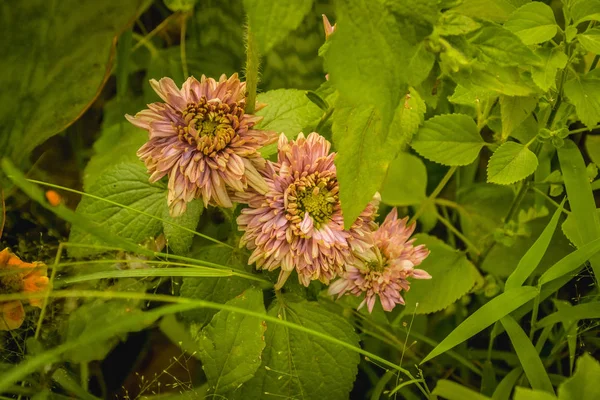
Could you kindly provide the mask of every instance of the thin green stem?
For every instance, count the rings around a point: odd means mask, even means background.
[[[478,256],[482,255],[480,249],[476,246],[465,236],[457,229],[453,226],[451,222],[438,213],[438,220],[444,225],[462,241],[467,247],[469,249],[474,252]]]
[[[178,16],[178,13],[174,13],[165,19],[149,33],[136,43],[131,50],[132,53],[136,51],[140,47],[143,45],[146,46],[155,35],[161,31],[170,24],[172,20]]]
[[[581,133],[586,132],[590,132],[596,129],[600,128],[600,125],[596,125],[595,127],[589,128],[586,127],[573,130],[569,131],[569,135]]]
[[[422,203],[420,207],[411,219],[409,223],[417,220],[419,216],[423,213],[428,205],[436,199],[436,198],[441,192],[452,177],[456,171],[458,167],[454,166],[449,169],[445,175],[434,190],[426,200]]]
[[[530,329],[529,338],[533,343],[533,337],[536,329],[535,328],[537,323],[537,319],[540,300],[541,288],[537,288],[539,289],[537,294],[534,300],[531,318],[531,324]]]
[[[557,208],[561,207],[560,206],[560,204],[559,204],[551,198],[545,193],[541,190],[534,186],[530,186],[530,188],[539,194],[543,196],[546,200],[552,204]],[[566,214],[569,215],[571,212],[563,208],[562,207],[562,211]]]
[[[41,331],[43,320],[44,320],[50,296],[55,278],[58,270],[55,266],[59,264],[62,254],[64,247],[64,243],[60,243],[56,254],[48,286],[49,290],[45,293],[39,317],[36,326],[36,330],[34,336],[35,339],[38,339]]]
[[[246,68],[245,66],[246,83],[247,101],[245,110],[247,114],[253,114],[255,110],[258,83],[259,79],[259,71],[260,57],[259,52],[255,38],[250,26],[248,22],[246,30]]]
[[[187,21],[191,13],[187,12],[182,15],[182,19],[180,33],[180,53],[183,75],[184,79],[187,79],[188,75],[188,69],[186,53],[186,41]]]

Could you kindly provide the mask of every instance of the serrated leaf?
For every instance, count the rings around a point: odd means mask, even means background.
[[[600,80],[593,73],[589,73],[566,82],[564,86],[564,92],[570,101],[576,108],[577,115],[584,124],[591,130],[600,120]]]
[[[77,213],[97,223],[111,232],[118,237],[129,239],[136,243],[140,243],[144,240],[157,234],[161,228],[161,221],[153,218],[162,216],[163,204],[166,200],[166,188],[161,184],[152,184],[148,182],[148,175],[145,168],[137,163],[121,163],[105,171],[90,189],[89,193],[102,198],[124,205],[143,212],[150,215],[141,214],[135,211],[123,208],[107,202],[84,196],[77,208]],[[104,243],[90,233],[84,231],[77,227],[72,228],[69,238],[69,242],[91,245],[100,245]],[[82,257],[100,253],[104,251],[90,248],[70,247],[69,254],[73,257]]]
[[[596,28],[592,28],[583,33],[578,35],[578,39],[581,44],[586,50],[595,54],[600,54],[600,29]]]
[[[538,292],[536,288],[528,286],[524,286],[504,292],[484,305],[468,317],[457,327],[422,360],[421,364],[451,349],[457,345],[465,341],[510,313],[522,305],[534,298]]]
[[[225,396],[253,377],[261,362],[261,354],[266,345],[263,335],[266,329],[265,321],[258,318],[227,311],[221,309],[213,318],[210,324],[200,331],[196,339],[200,347],[200,356],[209,386],[208,393],[212,396]],[[260,313],[265,313],[262,291],[256,288],[250,288],[235,298],[227,302],[228,306],[243,308]]]
[[[167,222],[178,224],[188,229],[195,230],[197,226],[204,208],[202,199],[196,199],[187,204],[186,212],[181,216],[174,218],[170,216],[169,207],[165,201],[162,215],[163,221],[163,229],[168,246],[176,254],[183,254],[187,253],[191,246],[194,235],[192,232],[186,231]]]
[[[537,105],[537,98],[530,96],[525,97],[515,96],[504,96],[500,96],[501,117],[502,125],[502,137],[504,140],[509,137],[516,128],[530,115]]]
[[[115,39],[128,23],[132,23],[141,2],[113,0],[92,2],[83,7],[78,0],[67,0],[51,3],[41,0],[3,2],[0,35],[3,39],[0,49],[4,61],[0,64],[0,79],[3,89],[0,95],[0,158],[8,156],[21,166],[35,147],[72,124],[92,103],[109,77],[115,50]]]
[[[415,51],[410,58],[406,67],[407,81],[411,85],[416,86],[422,83],[427,78],[433,67],[436,59],[435,54],[427,50],[424,42],[420,42]]]
[[[494,21],[495,22],[503,22],[507,20],[511,13],[515,11],[516,7],[507,0],[463,0],[458,6],[454,8],[456,12],[475,18]]]
[[[304,91],[295,89],[278,89],[262,93],[257,96],[257,101],[268,105],[255,113],[256,115],[263,116],[263,120],[259,123],[258,128],[265,130],[271,130],[276,132],[285,134],[288,139],[295,139],[297,135],[309,126],[315,124],[323,114],[323,111],[317,106],[305,95]],[[277,152],[277,142],[264,147],[260,150],[263,157],[267,157]]]
[[[568,58],[563,49],[559,47],[551,49],[549,48],[540,48],[536,50],[536,54],[542,59],[542,64],[538,67],[533,67],[532,72],[532,78],[536,85],[544,91],[547,91],[551,88],[556,88],[556,77],[558,69],[565,68]]]
[[[426,198],[427,172],[425,165],[418,157],[402,151],[390,164],[387,173],[380,190],[382,201],[388,204],[396,206],[405,206],[419,204]]]
[[[482,25],[465,15],[453,12],[446,12],[440,18],[436,26],[437,33],[442,36],[463,35],[478,29]]]
[[[571,2],[569,11],[571,17],[576,25],[582,22],[589,21],[600,21],[600,0],[575,0]]]
[[[478,132],[477,126],[471,117],[463,114],[449,114],[436,116],[426,121],[416,134],[411,144],[414,149],[424,157],[433,161],[446,165],[468,165],[476,159],[481,149],[485,144]]]
[[[405,308],[410,312],[414,311],[418,314],[427,314],[441,310],[449,306],[473,288],[477,277],[477,270],[467,259],[465,254],[450,247],[437,238],[428,235],[420,234],[415,236],[417,244],[425,244],[430,251],[430,255],[417,267],[424,270],[431,275],[433,279],[423,280],[412,280],[410,290],[404,295],[406,303]],[[447,286],[446,282],[454,282]]]
[[[558,27],[551,7],[538,1],[535,1],[522,6],[512,13],[504,25],[505,28],[514,33],[527,45],[542,43],[550,40],[556,35]]]
[[[487,181],[491,183],[502,184],[511,184],[521,180],[532,174],[537,169],[538,161],[534,153],[525,146],[515,142],[506,142],[496,150],[490,159],[487,170]]]
[[[600,385],[598,382],[598,376],[600,376],[600,363],[589,354],[585,353],[577,359],[575,372],[572,377],[566,380],[559,386],[558,393],[559,400],[594,400],[600,398]]]
[[[248,16],[249,25],[253,33],[259,48],[260,54],[265,54],[270,51],[273,47],[285,39],[287,35],[298,27],[309,12],[313,4],[313,0],[291,0],[282,2],[278,1],[262,0],[243,0],[244,7]]]
[[[264,398],[265,392],[281,398],[295,398],[299,396],[305,399],[346,400],[353,386],[360,357],[350,350],[277,324],[267,323],[266,346],[262,356],[262,363],[254,378],[243,385],[237,398],[245,400],[258,400]],[[359,345],[358,338],[352,326],[340,315],[332,312],[318,303],[304,300],[298,301],[289,296],[283,295],[283,304],[279,298],[269,311],[269,315],[299,324],[314,331],[335,337],[355,346]]]
[[[181,297],[205,300],[223,304],[237,296],[250,287],[251,283],[248,279],[232,276],[231,277],[213,278],[206,279],[200,278],[183,278],[181,288],[179,293]],[[233,250],[223,246],[215,245],[203,247],[195,251],[190,255],[197,259],[207,261],[242,270],[245,264]],[[208,323],[217,311],[213,309],[206,308],[202,308],[186,312],[182,316],[184,320],[203,326]]]
[[[569,240],[572,244],[579,248],[585,244],[584,240],[579,232],[577,224],[576,219],[572,213],[567,216],[561,227],[564,234]],[[599,220],[600,220],[600,208],[595,210]]]
[[[515,66],[524,64],[531,65],[540,64],[541,60],[522,42],[518,36],[506,29],[494,26],[486,26],[476,33],[475,37],[471,39],[471,43],[476,46],[479,58],[483,61],[503,66]]]

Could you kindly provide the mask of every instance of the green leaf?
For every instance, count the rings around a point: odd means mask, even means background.
[[[66,331],[65,341],[73,341],[79,337],[87,335],[109,325],[114,321],[123,318],[129,318],[142,314],[137,305],[138,301],[128,300],[111,300],[107,301],[98,299],[82,305],[69,315],[67,333]],[[140,331],[152,323],[143,321],[134,327],[131,327],[127,330],[115,336],[102,341],[95,342],[91,345],[79,348],[75,351],[68,352],[65,356],[73,363],[87,363],[98,360],[103,360],[108,354],[121,340],[125,340],[127,332]]]
[[[402,151],[390,165],[380,190],[383,202],[396,206],[403,206],[419,204],[426,198],[427,172],[425,165],[420,158]]]
[[[418,244],[425,244],[430,251],[430,255],[417,267],[428,272],[433,278],[426,280],[412,280],[410,290],[404,295],[406,303],[405,307],[407,311],[419,314],[427,314],[444,309],[460,298],[473,288],[478,274],[476,269],[466,257],[464,253],[454,249],[435,237],[423,234],[415,235]],[[448,286],[447,282],[454,282]]]
[[[569,240],[573,244],[578,248],[586,244],[580,233],[578,228],[576,219],[572,213],[567,216],[567,217],[562,225],[562,230],[564,234]],[[595,210],[597,214],[600,219],[600,208]]]
[[[582,22],[589,21],[600,21],[600,0],[575,0],[571,2],[570,13],[571,17],[576,25]]]
[[[479,102],[479,104],[491,101],[497,97],[495,93],[493,92],[482,90],[477,90],[467,89],[461,85],[457,85],[455,89],[453,94],[448,99],[451,103],[476,107]]]
[[[471,39],[471,43],[476,46],[477,52],[479,57],[482,61],[497,64],[503,66],[515,66],[524,64],[531,65],[540,64],[541,61],[537,55],[522,42],[518,36],[506,29],[495,26],[486,26],[476,33],[475,37]]]
[[[188,252],[191,246],[194,235],[192,232],[186,231],[167,222],[178,224],[188,229],[195,230],[197,226],[204,208],[202,199],[195,199],[187,205],[186,213],[176,218],[171,217],[169,213],[169,208],[166,202],[164,202],[162,217],[165,222],[163,222],[163,229],[167,243],[171,250],[176,254],[184,254]]]
[[[92,2],[83,8],[78,0],[67,0],[51,3],[41,0],[3,3],[2,14],[0,54],[4,55],[0,68],[0,82],[3,89],[0,95],[0,158],[7,156],[20,165],[27,160],[30,152],[45,140],[64,130],[83,114],[100,92],[110,74],[115,49],[116,37],[126,25],[132,23],[141,2],[113,0]]]
[[[437,33],[442,36],[463,35],[476,30],[482,25],[467,16],[453,12],[445,12],[440,18],[435,28]]]
[[[314,0],[291,0],[283,2],[266,0],[244,0],[243,2],[248,18],[249,25],[254,35],[259,48],[260,54],[265,54],[270,51],[273,47],[284,40],[288,34],[298,28],[305,17],[311,9]]]
[[[564,92],[570,101],[576,108],[577,115],[584,124],[591,130],[600,120],[600,79],[596,78],[596,74],[589,73],[566,82],[564,86]]]
[[[257,127],[264,130],[269,130],[285,134],[288,139],[295,139],[297,135],[311,125],[315,125],[324,112],[317,106],[306,96],[304,91],[293,89],[278,89],[262,93],[257,96],[257,102],[267,104],[267,106],[255,113],[264,118]],[[277,142],[261,148],[261,153],[264,158],[277,152]]]
[[[536,288],[528,286],[524,286],[504,292],[484,305],[468,317],[457,327],[437,346],[421,361],[421,364],[451,349],[457,345],[465,341],[510,313],[536,296],[538,292]]]
[[[585,148],[590,158],[596,165],[600,165],[600,135],[586,135],[585,142]]]
[[[77,208],[77,213],[95,222],[108,230],[118,237],[129,239],[136,243],[140,243],[144,240],[157,234],[161,228],[161,222],[150,216],[162,216],[163,205],[166,201],[166,188],[161,184],[149,184],[146,169],[137,163],[121,163],[104,172],[90,189],[90,194],[124,205],[143,212],[148,215],[141,214],[133,210],[119,207],[107,202],[86,196],[82,199]],[[75,226],[71,231],[69,241],[73,243],[92,245],[100,245],[104,243],[90,233]],[[71,247],[68,253],[73,257],[84,257],[104,251],[102,250],[89,248]]]
[[[490,398],[474,391],[458,383],[448,380],[442,379],[437,381],[436,386],[433,391],[432,395],[442,396],[444,399],[453,400],[490,400]]]
[[[600,398],[600,384],[597,382],[600,375],[600,363],[589,354],[585,353],[577,359],[575,372],[572,377],[563,382],[559,387],[558,391],[558,395],[559,400],[594,400]]]
[[[477,126],[471,117],[463,114],[448,114],[446,115],[439,115],[427,120],[417,133],[411,144],[418,153],[424,157],[440,164],[457,166],[468,165],[476,159],[481,149],[485,144],[478,132]]]
[[[95,142],[93,147],[95,152],[86,166],[83,175],[83,184],[84,190],[88,191],[100,177],[104,171],[119,163],[125,162],[138,163],[142,165],[136,154],[137,150],[147,141],[147,133],[125,121],[103,130],[99,139]]]
[[[533,389],[543,390],[549,393],[554,394],[553,388],[544,366],[533,344],[519,325],[511,316],[507,315],[500,320],[500,321],[508,334],[512,344],[527,378]]]
[[[522,367],[518,367],[513,369],[501,380],[493,394],[492,399],[495,400],[510,400],[510,395],[518,380],[521,376],[523,372]]]
[[[520,387],[515,387],[515,393],[514,400],[557,400],[556,396],[547,392],[543,391],[526,388]]]
[[[585,262],[596,255],[600,252],[600,239],[596,239],[582,246],[557,262],[544,273],[539,279],[538,284],[541,285],[564,276],[576,270]]]
[[[513,11],[514,12],[517,8],[507,0],[464,0],[458,6],[454,8],[454,11],[475,18],[498,22],[505,22]]]
[[[536,88],[532,79],[520,69],[516,67],[506,67],[494,64],[488,63],[486,64],[477,64],[473,65],[470,71],[466,70],[453,75],[457,83],[468,89],[476,91],[483,90],[488,91],[492,91],[511,96],[527,96],[536,92]]]
[[[262,356],[262,363],[254,378],[242,386],[238,398],[246,400],[257,400],[265,398],[265,393],[269,393],[272,397],[293,398],[300,396],[305,399],[340,400],[347,400],[355,379],[359,358],[357,354],[347,349],[277,324],[268,322],[265,338],[266,346]],[[337,338],[355,346],[359,345],[358,338],[352,326],[340,315],[331,311],[315,302],[298,301],[289,296],[279,296],[269,311],[269,315]]]
[[[551,220],[542,233],[535,242],[520,260],[516,268],[508,278],[505,283],[505,290],[509,290],[521,286],[536,269],[547,250],[563,210],[564,199],[563,202],[555,212]]]
[[[559,69],[565,68],[568,58],[561,47],[557,47],[552,49],[548,48],[540,48],[536,50],[536,54],[543,60],[541,66],[534,66],[532,69],[532,77],[535,84],[545,92],[552,88],[556,88],[556,76]]]
[[[600,217],[596,211],[595,201],[588,177],[584,160],[578,148],[572,141],[567,139],[564,146],[558,150],[558,155],[571,211],[576,223],[578,231],[583,243],[587,243],[600,238]],[[596,279],[600,279],[600,255],[593,255],[590,260]]]
[[[505,28],[514,33],[527,45],[531,45],[545,42],[550,40],[556,35],[558,27],[551,7],[538,1],[536,1],[524,5],[511,14],[511,15],[504,25]]]
[[[409,83],[416,86],[422,83],[427,77],[433,68],[436,58],[435,54],[429,51],[426,46],[424,41],[417,45],[416,51],[411,56],[405,69],[406,78]]]
[[[538,161],[536,155],[524,145],[515,142],[509,141],[500,146],[494,153],[490,159],[487,170],[487,181],[491,183],[502,184],[511,184],[524,179],[535,171],[538,165]]]
[[[536,328],[539,329],[559,323],[567,321],[574,321],[584,319],[596,319],[600,318],[600,302],[594,302],[584,303],[562,309],[545,317],[536,323]]]
[[[586,50],[595,54],[600,54],[600,29],[596,28],[588,30],[582,34],[578,35],[578,39],[581,44]]]
[[[254,317],[223,310],[216,313],[210,324],[205,327],[198,335],[196,339],[200,347],[200,356],[207,379],[211,396],[223,396],[238,388],[243,383],[251,379],[261,363],[261,355],[265,345],[264,335],[266,328],[266,322]],[[265,313],[262,291],[256,288],[250,288],[235,298],[225,303],[230,306],[244,308],[257,312]],[[190,328],[194,330],[194,325]]]
[[[232,276],[233,277],[213,278],[208,279],[196,278],[183,278],[180,293],[181,297],[205,300],[223,304],[237,296],[246,290],[251,284],[248,280],[243,278]],[[242,270],[246,265],[233,250],[222,246],[215,245],[211,246],[202,247],[191,255],[197,259],[211,262]],[[183,313],[182,316],[187,322],[193,322],[202,326],[209,322],[216,312],[214,309],[202,308]]]
[[[173,12],[182,11],[184,12],[189,11],[193,9],[197,1],[198,0],[164,0],[165,5]]]
[[[502,125],[502,140],[506,140],[519,125],[524,122],[527,118],[537,106],[537,98],[530,96],[525,97],[517,96],[504,96],[500,96],[501,117]]]

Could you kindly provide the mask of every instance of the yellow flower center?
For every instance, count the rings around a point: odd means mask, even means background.
[[[313,226],[318,229],[323,224],[329,221],[333,213],[335,204],[338,200],[337,187],[337,182],[333,176],[322,176],[317,172],[308,176],[298,179],[288,187],[287,196],[288,207],[287,207],[288,219],[298,224],[303,220],[306,211],[313,220]]]

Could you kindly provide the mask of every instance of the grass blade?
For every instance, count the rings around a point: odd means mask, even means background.
[[[447,380],[439,380],[435,388],[432,393],[433,395],[437,395],[449,400],[490,400],[490,398],[474,391],[455,382]]]
[[[549,245],[557,225],[562,212],[565,199],[555,212],[551,220],[538,238],[520,260],[516,268],[508,278],[505,284],[505,290],[509,290],[523,285],[527,278],[532,274],[539,264],[545,253]]]
[[[600,239],[596,239],[588,243],[561,259],[551,267],[539,278],[538,285],[542,285],[556,279],[564,276],[575,270],[593,256],[600,252]]]
[[[544,366],[533,344],[518,323],[510,316],[506,316],[500,320],[505,329],[508,334],[525,373],[532,387],[532,388],[545,391],[554,394],[554,390]]]
[[[517,387],[515,390],[514,400],[556,400],[556,397],[546,392],[542,391],[529,389],[530,388]]]
[[[564,146],[558,149],[558,156],[560,163],[566,191],[569,200],[570,208],[577,224],[577,228],[584,243],[590,242],[600,238],[600,219],[596,211],[596,206],[592,190],[587,173],[585,163],[580,151],[576,145],[570,140],[565,140]],[[593,255],[590,259],[597,283],[600,275],[600,255]]]
[[[576,305],[569,308],[565,308],[547,316],[539,321],[536,325],[536,328],[542,328],[562,322],[585,319],[600,319],[600,302],[596,301],[597,302],[592,302]]]
[[[104,279],[123,278],[167,277],[225,277],[235,275],[232,272],[210,268],[201,269],[197,268],[158,268],[154,269],[137,269],[125,270],[103,271],[82,275],[78,275],[56,281],[66,285],[79,282]]]
[[[522,367],[517,367],[510,371],[500,382],[496,388],[492,396],[492,400],[510,400],[510,395],[518,380],[521,376],[523,372]]]
[[[536,288],[528,286],[523,286],[505,292],[493,299],[467,318],[456,328],[437,346],[421,361],[421,364],[441,354],[472,337],[535,297],[538,292]]]

